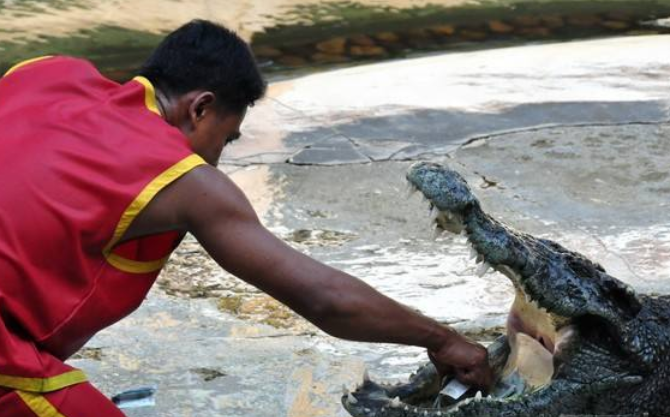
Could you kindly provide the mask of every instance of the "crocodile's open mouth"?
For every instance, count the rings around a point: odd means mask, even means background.
[[[487,408],[482,408],[497,402],[522,401],[524,397],[550,386],[556,370],[562,363],[560,358],[565,359],[561,353],[562,347],[571,340],[577,329],[569,318],[562,317],[531,295],[524,286],[521,272],[509,265],[489,263],[486,255],[471,238],[460,214],[438,209],[428,198],[432,218],[439,232],[444,231],[465,235],[472,248],[471,259],[480,265],[476,274],[482,276],[491,270],[495,270],[509,278],[516,290],[516,296],[509,313],[507,325],[507,336],[501,338],[488,347],[490,361],[495,372],[496,380],[494,387],[486,396],[475,390],[470,390],[456,400],[448,395],[451,377],[440,378],[432,365],[427,365],[411,376],[407,383],[393,384],[376,383],[366,378],[362,386],[353,392],[345,392],[342,401],[346,409],[355,417],[394,416],[439,416],[476,415]]]

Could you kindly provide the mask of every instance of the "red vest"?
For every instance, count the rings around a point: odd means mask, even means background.
[[[0,81],[0,387],[46,392],[79,382],[86,377],[62,363],[98,331],[127,315],[139,306],[180,237],[175,233],[159,234],[118,245],[118,241],[138,214],[161,189],[185,173],[205,162],[191,150],[186,137],[162,119],[157,108],[154,88],[148,80],[140,77],[121,85],[106,79],[89,62],[66,57],[46,57],[21,64],[8,72]]]

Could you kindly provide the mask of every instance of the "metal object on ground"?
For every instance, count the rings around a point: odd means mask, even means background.
[[[157,390],[157,386],[147,386],[133,389],[122,392],[112,397],[112,402],[121,409],[125,409],[145,407],[151,407],[155,406],[155,394]]]

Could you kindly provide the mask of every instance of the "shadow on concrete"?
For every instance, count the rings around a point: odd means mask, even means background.
[[[667,101],[654,101],[602,102],[579,102],[524,104],[494,112],[474,112],[451,110],[419,109],[415,110],[399,109],[393,114],[383,116],[363,117],[332,125],[325,125],[309,130],[292,132],[284,141],[287,147],[297,151],[287,162],[302,165],[332,165],[376,161],[413,159],[425,154],[442,154],[453,150],[474,139],[514,132],[549,127],[660,123],[669,118]]]

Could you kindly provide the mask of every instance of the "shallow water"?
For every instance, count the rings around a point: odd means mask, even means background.
[[[492,272],[481,278],[476,276],[477,264],[469,259],[469,250],[462,238],[454,238],[450,236],[434,241],[405,241],[406,246],[381,247],[375,251],[365,250],[365,255],[347,256],[347,260],[333,260],[330,264],[361,277],[376,288],[401,302],[419,309],[426,314],[446,323],[461,324],[486,318],[496,317],[499,324],[504,320],[514,295],[511,285],[502,275],[494,276]],[[352,248],[355,254],[362,253],[361,248]],[[427,237],[431,232],[427,225],[426,232]]]

